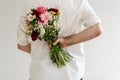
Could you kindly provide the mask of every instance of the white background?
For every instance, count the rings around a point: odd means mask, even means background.
[[[120,4],[120,0],[89,0],[89,1],[96,12],[101,18],[103,23],[103,27],[104,31],[102,35],[96,39],[85,42],[85,47],[84,45],[86,60],[86,68],[85,79],[83,80],[120,80],[120,35],[119,37],[120,31]],[[28,74],[30,62],[30,55],[24,53],[16,48],[16,28],[18,24],[19,16],[21,15],[21,11],[23,7],[25,0],[0,0],[0,80],[28,80]]]

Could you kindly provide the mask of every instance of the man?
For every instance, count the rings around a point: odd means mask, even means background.
[[[18,41],[18,49],[31,54],[32,58],[32,60],[30,68],[30,76],[31,80],[79,80],[83,78],[84,74],[84,54],[83,50],[82,43],[83,42],[90,40],[98,36],[102,33],[102,28],[100,19],[96,14],[89,4],[87,0],[53,0],[55,1],[49,0],[28,0],[25,10],[24,12],[23,10],[23,15],[22,15],[20,23],[20,27],[23,28],[26,26],[28,26],[26,21],[23,19],[32,7],[33,8],[34,8],[41,5],[47,7],[53,7],[58,8],[61,12],[60,20],[59,21],[61,25],[61,34],[59,38],[52,44],[55,45],[59,42],[61,44],[61,48],[65,49],[69,54],[73,56],[73,57],[72,61],[65,66],[61,68],[60,69],[55,67],[50,61],[48,53],[49,53],[49,49],[51,46],[52,45],[48,45],[46,42],[37,40],[35,41],[29,41],[30,36],[25,36],[25,34],[20,30],[22,29],[18,28],[18,33],[17,37]],[[83,31],[81,28],[83,27],[82,26],[86,27]]]

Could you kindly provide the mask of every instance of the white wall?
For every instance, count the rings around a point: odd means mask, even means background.
[[[28,77],[28,70],[30,69],[28,69],[30,62],[30,56],[26,54],[22,54],[24,53],[20,51],[16,48],[16,28],[18,24],[19,16],[20,16],[23,5],[23,4],[25,0],[2,0],[2,1],[0,0],[0,80],[29,80],[27,79]]]
[[[104,31],[103,35],[98,38],[95,39],[85,43],[86,61],[86,71],[85,80],[120,80],[120,0],[89,0],[92,6],[100,17],[101,17],[103,23],[104,29],[103,27]]]
[[[119,73],[120,75],[120,52],[119,48],[120,40],[119,33],[120,35],[120,27],[119,29],[120,23],[120,7],[120,1],[118,0],[89,0],[91,4],[97,13],[101,18],[104,26],[104,31],[103,35],[98,38],[95,39],[87,42],[85,44],[86,65],[86,69],[85,80],[120,80]],[[28,73],[29,69],[28,69],[30,62],[30,55],[24,54],[16,48],[16,27],[18,24],[19,16],[20,16],[23,5],[23,4],[25,0],[0,0],[0,80],[28,80]]]

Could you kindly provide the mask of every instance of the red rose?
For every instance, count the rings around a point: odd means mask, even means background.
[[[37,40],[38,34],[38,32],[37,31],[33,31],[31,35],[31,37],[33,41]]]
[[[39,18],[40,13],[38,12],[34,9],[32,9],[32,13],[33,11],[32,15],[34,15]]]
[[[51,8],[49,9],[48,10],[48,11],[52,11],[57,13],[59,10],[55,8]]]
[[[42,6],[39,7],[35,10],[41,14],[46,12],[46,8]]]

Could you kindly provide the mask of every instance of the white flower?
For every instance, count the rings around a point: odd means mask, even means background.
[[[43,27],[41,23],[38,23],[39,27],[39,28]]]
[[[57,24],[54,26],[56,30],[59,30],[60,29],[60,25],[58,24]]]
[[[28,14],[27,17],[28,20],[31,21],[35,18],[35,15]]]
[[[25,32],[26,34],[31,35],[32,34],[32,30],[31,29],[27,29]]]
[[[39,37],[43,38],[43,37],[45,33],[45,29],[42,27],[40,27],[40,33]]]

